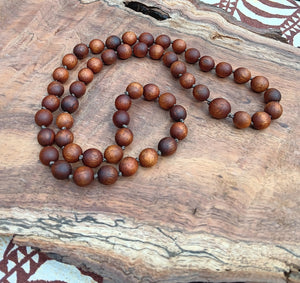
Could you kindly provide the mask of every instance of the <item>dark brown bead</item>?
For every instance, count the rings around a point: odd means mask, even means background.
[[[185,54],[185,58],[186,62],[192,64],[196,63],[199,59],[200,58],[200,54],[199,50],[198,50],[195,48],[190,48],[186,50]]]
[[[55,147],[51,146],[46,146],[40,151],[39,158],[42,164],[43,164],[47,166],[51,165],[49,163],[53,161],[53,162],[57,161],[59,157],[59,153],[57,149]]]
[[[160,60],[164,52],[164,48],[161,45],[155,44],[151,46],[149,50],[149,54],[150,58],[156,60]]]
[[[78,99],[74,96],[69,95],[64,97],[61,103],[61,106],[62,110],[67,112],[72,113],[76,111],[78,109],[79,105]]]
[[[142,58],[146,56],[148,51],[148,47],[147,44],[143,43],[144,42],[140,42],[135,45],[134,44],[133,51],[134,55],[139,58]]]
[[[107,38],[105,43],[107,48],[110,49],[118,50],[117,49],[120,44],[121,44],[121,40],[118,36],[112,35]]]
[[[203,101],[207,100],[210,94],[210,92],[206,85],[198,84],[200,85],[196,85],[193,89],[193,94],[194,98],[198,100],[199,101]]]
[[[56,123],[57,127],[61,129],[61,128],[65,127],[66,129],[70,129],[73,125],[74,120],[71,114],[67,113],[62,113],[58,115],[56,119]]]
[[[161,139],[159,143],[158,144],[158,149],[161,153],[162,156],[168,156],[174,154],[177,149],[177,144],[175,140],[171,137],[166,137],[162,139]]]
[[[283,110],[281,105],[279,103],[275,101],[268,102],[264,109],[264,111],[270,115],[271,115],[271,119],[275,119],[279,118],[282,114]]]
[[[174,62],[178,61],[178,55],[177,57],[176,53],[169,51],[170,52],[166,52],[163,56],[163,63],[166,65],[164,66],[170,67]]]
[[[237,83],[242,84],[248,82],[251,78],[251,73],[247,68],[241,67],[237,69],[236,69],[233,74],[234,76],[234,81]]]
[[[209,104],[209,112],[211,115],[213,117],[217,119],[222,119],[227,117],[231,110],[231,106],[229,102],[223,98],[215,98],[217,99],[213,99]]]
[[[251,123],[251,117],[247,112],[241,111],[239,111],[235,113],[233,118],[233,122],[236,128],[241,129],[249,127]]]
[[[159,96],[159,104],[162,109],[169,110],[175,103],[176,105],[176,98],[173,94],[169,93],[163,93],[163,94]]]
[[[88,185],[91,184],[94,179],[94,174],[93,170],[89,167],[85,166],[80,166],[75,170],[73,175],[73,179],[76,185],[83,187]]]
[[[103,63],[101,59],[94,57],[93,57],[89,59],[87,63],[87,67],[92,70],[92,71],[94,74],[98,73],[102,70],[103,66]]]
[[[143,94],[144,90],[142,85],[140,83],[136,82],[134,82],[130,83],[127,87],[126,90],[128,93],[130,97],[130,98],[135,99],[140,98]]]
[[[35,115],[35,121],[38,126],[47,126],[51,124],[53,120],[53,116],[51,112],[49,110],[45,109],[40,109]]]
[[[131,99],[128,95],[122,94],[123,95],[119,95],[115,100],[115,106],[118,110],[122,110],[126,111],[129,110],[130,107],[132,102],[131,103]]]
[[[49,95],[54,95],[59,97],[63,95],[64,91],[64,87],[60,82],[54,81],[50,83],[47,88],[47,91]]]
[[[87,57],[88,53],[89,53],[89,49],[86,44],[80,43],[81,44],[77,44],[73,49],[73,52],[76,56],[78,59],[82,59],[86,57]]]
[[[165,49],[167,49],[170,45],[171,44],[171,40],[169,36],[164,34],[160,35],[156,38],[155,43],[161,46]]]
[[[104,51],[103,52],[101,55],[102,61],[103,59],[104,64],[109,65],[114,64],[117,60],[117,56],[116,52],[112,49],[108,49]]]
[[[170,129],[170,135],[175,139],[182,140],[186,137],[188,133],[188,129],[186,125],[182,122],[177,122],[173,124]]]
[[[68,179],[70,174],[72,173],[72,169],[71,165],[67,162],[63,160],[57,160],[51,167],[51,171],[54,177],[57,179],[61,180]]]
[[[117,131],[115,135],[115,139],[116,143],[120,146],[127,146],[131,144],[133,140],[133,134],[131,130],[127,128],[122,128],[118,130]]]
[[[101,184],[107,185],[111,185],[115,183],[117,181],[118,177],[118,172],[116,168],[110,165],[105,165],[100,168],[98,172],[98,179]]]
[[[89,167],[94,168],[98,167],[103,161],[103,157],[102,152],[97,149],[93,148],[89,148],[91,149],[87,149],[83,154],[83,156],[82,160],[83,164]]]
[[[184,52],[186,50],[186,46],[187,46],[185,41],[181,39],[177,39],[172,43],[172,47],[174,51],[176,54],[180,54]]]
[[[120,59],[125,60],[131,57],[132,53],[132,49],[130,45],[126,44],[122,44],[118,46],[117,50],[117,54]]]
[[[45,146],[49,146],[53,144],[54,143],[55,135],[54,131],[53,130],[48,128],[44,128],[43,130],[42,128],[38,134],[37,139],[40,145]]]
[[[135,44],[137,40],[137,37],[135,33],[131,31],[127,31],[129,32],[125,32],[122,36],[123,43],[125,43],[131,46]]]
[[[55,135],[55,142],[57,146],[62,147],[68,144],[73,142],[74,138],[73,134],[70,130],[64,129],[64,130],[57,131],[59,132]]]
[[[157,163],[158,159],[158,154],[156,150],[152,148],[147,148],[143,150],[142,151],[139,156],[139,161],[141,166],[146,167],[151,167],[155,165]]]
[[[67,69],[66,71],[66,69],[62,67],[59,67],[55,69],[52,75],[54,80],[58,81],[62,83],[64,83],[68,80],[69,76],[69,73]]]
[[[124,126],[122,125],[128,125],[130,121],[130,118],[128,112],[123,110],[119,110],[115,112],[113,116],[113,123],[114,123],[116,127],[121,128]]]
[[[138,163],[136,159],[132,157],[126,157],[120,161],[119,165],[119,169],[122,174],[122,176],[131,176],[135,174],[138,169]]]
[[[78,62],[78,61],[77,57],[73,54],[67,54],[63,57],[62,61],[62,65],[67,67],[68,70],[74,69]]]
[[[267,90],[268,86],[269,86],[269,82],[267,78],[263,76],[255,76],[251,81],[251,87],[253,91],[258,93]]]
[[[42,106],[46,108],[50,111],[52,112],[56,111],[59,107],[60,103],[60,99],[57,96],[53,95],[47,95],[42,101]]]
[[[159,87],[154,84],[146,84],[144,87],[144,91],[143,95],[145,99],[145,100],[150,101],[154,100],[159,96],[160,92]]]
[[[281,95],[280,91],[274,88],[270,88],[266,90],[264,94],[264,99],[265,103],[267,103],[271,101],[275,101],[279,102],[281,99]]]
[[[171,74],[176,78],[178,78],[185,73],[186,73],[186,66],[183,62],[179,61],[177,61],[173,63],[170,68]]]
[[[232,72],[232,67],[229,63],[223,62],[221,62],[216,65],[216,73],[218,77],[224,78],[230,76]]]
[[[179,79],[181,86],[186,89],[191,88],[192,88],[195,83],[195,78],[191,73],[187,73],[187,72],[183,74]]]
[[[117,163],[121,160],[123,156],[123,152],[122,148],[117,145],[111,145],[107,147],[104,153],[104,157],[107,161],[108,163],[112,163],[116,164]]]
[[[104,41],[102,41],[98,39],[94,39],[89,43],[89,47],[92,53],[95,54],[99,54],[104,50],[105,46],[103,42]]]
[[[183,106],[179,105],[174,105],[170,110],[170,115],[173,120],[177,122],[181,120],[184,120],[186,118],[187,114],[186,110]]]
[[[81,154],[82,154],[82,150],[80,146],[74,143],[69,143],[63,148],[62,153],[63,156],[66,161],[70,163],[73,163],[78,161]]]
[[[85,93],[86,91],[86,87],[85,83],[84,83],[80,81],[76,81],[74,82],[70,85],[69,90],[70,94],[73,94],[78,98],[82,97]]]
[[[147,46],[151,46],[154,42],[154,37],[152,36],[153,35],[147,32],[142,33],[139,37],[139,42],[142,42],[146,44]]]
[[[78,73],[78,80],[84,82],[86,84],[90,83],[93,79],[94,78],[93,71],[90,69],[88,68],[85,68],[81,69]]]
[[[214,68],[215,64],[214,59],[210,56],[204,56],[200,58],[199,63],[200,70],[204,72],[208,72],[212,70]]]
[[[253,127],[258,130],[261,130],[266,128],[270,125],[271,121],[271,118],[269,114],[261,111],[262,112],[256,112],[252,117]]]

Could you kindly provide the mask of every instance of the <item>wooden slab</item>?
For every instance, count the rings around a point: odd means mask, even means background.
[[[165,9],[172,17],[163,22],[126,8],[121,1],[101,1],[89,4],[82,4],[76,1],[14,1],[1,2],[0,76],[1,80],[0,121],[0,234],[14,235],[15,243],[40,247],[44,252],[61,254],[61,259],[98,273],[114,282],[188,282],[193,281],[300,282],[300,233],[299,106],[298,92],[300,76],[299,49],[254,33],[230,23],[217,13],[201,9],[191,1],[152,1],[147,4]],[[64,54],[71,52],[75,44],[82,42],[87,43],[94,38],[105,40],[107,36],[114,34],[121,36],[126,30],[132,30],[138,34],[147,30],[154,35],[167,34],[173,39],[182,38],[192,47],[198,48],[202,55],[212,55],[217,62],[228,61],[236,68],[242,66],[249,68],[253,75],[264,75],[269,78],[270,86],[281,90],[284,113],[280,119],[272,122],[270,127],[263,131],[234,129],[230,120],[217,121],[208,115],[207,104],[194,102],[190,90],[184,90],[161,62],[135,58],[105,67],[88,87],[88,94],[80,100],[80,109],[74,116],[76,122],[73,128],[76,142],[84,149],[96,147],[102,150],[114,141],[115,128],[111,120],[114,109],[114,99],[133,81],[158,84],[162,92],[171,92],[176,95],[178,104],[184,105],[189,113],[186,122],[189,129],[189,136],[179,144],[176,154],[167,158],[160,158],[157,166],[151,169],[140,168],[135,176],[121,179],[113,186],[105,187],[95,182],[87,188],[79,188],[71,182],[54,180],[48,167],[39,164],[38,155],[41,148],[35,139],[39,130],[34,121],[34,114],[39,109],[53,70],[59,65]],[[131,126],[136,140],[125,150],[126,155],[137,156],[144,147],[155,147],[162,137],[167,136],[171,122],[169,116],[154,103],[135,101],[131,111]],[[188,70],[194,74],[198,83],[208,84],[212,97],[225,97],[231,102],[233,112],[243,110],[253,113],[263,109],[264,105],[261,95],[252,93],[247,87],[234,84],[231,79],[218,79],[215,75],[200,72],[197,66],[188,66]],[[76,78],[77,71],[84,65],[85,60],[71,75],[66,87]]]

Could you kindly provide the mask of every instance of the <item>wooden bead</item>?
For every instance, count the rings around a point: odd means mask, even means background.
[[[177,122],[181,120],[184,120],[186,118],[187,114],[186,110],[183,106],[179,105],[174,105],[170,110],[170,115],[173,120]]]
[[[47,88],[47,91],[49,95],[54,95],[59,97],[63,95],[64,91],[64,87],[60,82],[54,81],[50,83]]]
[[[122,44],[118,46],[117,50],[117,54],[120,59],[125,60],[131,57],[132,53],[132,49],[130,45],[126,44]]]
[[[270,125],[271,121],[271,118],[269,114],[261,111],[262,112],[256,112],[252,117],[253,127],[258,130],[261,130],[266,128]]]
[[[78,62],[78,61],[77,57],[73,54],[67,54],[63,57],[62,61],[62,65],[67,67],[68,70],[74,69]]]
[[[98,179],[101,184],[107,185],[111,185],[115,183],[117,181],[118,177],[118,172],[116,168],[110,165],[105,165],[100,168],[98,172]]]
[[[103,67],[103,63],[101,59],[94,57],[93,57],[89,59],[87,63],[87,67],[95,74],[100,72],[101,71]]]
[[[58,97],[54,95],[47,95],[42,101],[42,106],[46,108],[50,111],[52,112],[56,111],[59,107],[60,103],[60,101]]]
[[[183,62],[179,61],[177,61],[173,63],[170,68],[171,74],[176,78],[178,78],[185,73],[186,73],[186,66]]]
[[[231,106],[229,102],[223,98],[216,98],[209,103],[209,112],[211,116],[217,119],[219,119],[226,118],[230,112],[231,110]]]
[[[232,67],[229,63],[223,62],[221,62],[216,65],[216,73],[218,77],[223,78],[230,76],[232,73]]]
[[[118,36],[112,35],[107,38],[105,43],[107,48],[110,49],[117,50],[118,46],[121,44],[121,40]]]
[[[196,100],[200,101],[204,101],[208,99],[210,94],[210,92],[206,85],[198,84],[200,85],[196,85],[193,89],[193,95]]]
[[[165,66],[170,67],[174,62],[178,61],[178,55],[177,57],[176,53],[169,51],[170,52],[166,52],[163,56],[163,62]]]
[[[75,96],[67,95],[69,96],[65,96],[61,102],[61,106],[62,110],[67,112],[69,113],[73,113],[77,110],[79,106],[79,102],[77,98]]]
[[[117,60],[117,55],[113,49],[106,49],[101,55],[101,57],[105,65],[109,65],[114,64]]]
[[[185,41],[181,39],[177,39],[172,43],[172,47],[173,51],[177,54],[180,54],[184,52],[186,48],[186,46],[187,46]]]
[[[235,113],[233,118],[233,122],[236,128],[241,129],[249,127],[251,123],[251,117],[247,112],[241,111],[239,111]]]
[[[188,129],[186,125],[182,122],[177,122],[173,124],[170,129],[170,135],[175,139],[182,140],[186,137],[188,133]]]
[[[67,69],[66,71],[66,69],[62,67],[59,67],[55,69],[52,75],[54,80],[58,81],[62,83],[64,83],[68,80],[69,76],[69,73]]]
[[[258,93],[267,90],[268,86],[269,86],[269,82],[267,78],[263,76],[255,76],[251,81],[251,88],[253,91]]]
[[[122,148],[117,145],[111,145],[107,147],[104,153],[104,157],[107,161],[109,163],[113,163],[115,164],[119,162],[123,157],[123,152]]]
[[[55,142],[57,146],[62,147],[68,144],[73,142],[74,138],[73,133],[70,131],[66,129],[62,130],[60,130],[55,136]]]
[[[99,54],[104,50],[105,46],[103,42],[104,41],[102,41],[98,39],[92,39],[94,40],[90,41],[89,46],[90,49],[93,54]]]
[[[161,139],[159,143],[158,144],[158,149],[161,153],[162,156],[168,156],[174,154],[177,149],[177,144],[175,140],[171,137],[166,137],[162,139]]]
[[[116,143],[120,146],[127,146],[131,144],[133,140],[133,134],[131,130],[127,128],[122,128],[118,130],[115,135],[115,139]]]
[[[40,109],[35,115],[35,121],[38,126],[47,126],[51,124],[53,120],[53,117],[52,112],[51,112],[47,109]]]
[[[124,44],[125,43],[131,46],[135,44],[137,40],[137,37],[135,33],[131,31],[127,31],[129,32],[125,32],[122,36],[122,40]]]
[[[138,163],[136,159],[132,157],[126,157],[120,161],[119,166],[119,170],[122,174],[122,176],[126,176],[126,177],[134,175],[138,169]]]
[[[90,83],[93,79],[94,78],[93,71],[90,69],[88,68],[85,68],[81,69],[78,73],[78,80],[84,82],[86,84]]]
[[[135,45],[134,44],[133,51],[134,55],[139,58],[142,58],[146,56],[148,51],[148,47],[147,44],[143,43],[144,42],[140,42]]]
[[[88,53],[89,53],[89,49],[86,44],[80,43],[81,44],[77,44],[73,49],[73,52],[78,59],[82,59],[86,57],[87,57]]]
[[[102,153],[98,149],[92,148],[91,148],[84,151],[82,160],[83,164],[89,167],[94,168],[98,167],[103,161],[103,157]]]
[[[154,37],[152,36],[153,35],[147,32],[142,33],[139,37],[139,42],[141,42],[145,43],[148,47],[152,45],[154,42]]]
[[[266,90],[264,94],[264,99],[265,103],[267,103],[271,101],[275,101],[279,102],[281,99],[281,95],[280,91],[274,88],[270,88]]]
[[[116,127],[121,128],[124,126],[122,125],[128,125],[130,121],[130,118],[128,112],[123,110],[119,110],[115,112],[113,116],[113,123],[114,123]]]
[[[85,93],[86,91],[86,87],[85,83],[84,83],[80,81],[76,81],[74,82],[70,85],[69,90],[70,94],[73,94],[78,98],[82,97]]]
[[[115,100],[115,106],[118,110],[122,110],[126,111],[129,110],[129,109],[131,105],[132,104],[131,99],[128,95],[122,94],[123,95],[119,95]]]
[[[49,146],[53,144],[54,143],[55,135],[54,131],[53,130],[48,128],[44,128],[43,130],[42,128],[38,134],[37,139],[40,145],[45,146]]]
[[[73,175],[73,179],[76,185],[83,187],[88,185],[91,184],[94,179],[94,174],[93,170],[89,167],[85,166],[80,166],[75,170]]]
[[[49,166],[51,161],[57,161],[59,157],[59,153],[58,151],[55,147],[51,146],[46,146],[41,150],[39,155],[39,159],[43,165]]]
[[[155,39],[155,43],[161,46],[165,49],[166,49],[170,46],[171,42],[171,40],[169,36],[164,34],[161,35],[160,35]]]
[[[281,104],[280,104],[276,101],[272,101],[268,103],[267,103],[266,107],[265,105],[264,111],[270,115],[271,115],[271,119],[275,119],[279,118],[282,114],[283,110]]]
[[[215,64],[214,59],[210,56],[202,56],[199,61],[199,66],[201,71],[205,72],[209,72],[210,71],[214,68]]]
[[[151,167],[155,165],[157,163],[158,159],[158,154],[156,150],[152,148],[147,148],[143,150],[142,151],[139,156],[139,161],[141,166],[144,167]]]
[[[241,67],[237,69],[236,69],[233,74],[234,76],[234,81],[237,83],[242,84],[248,82],[251,78],[251,73],[247,68]]]
[[[159,104],[162,109],[169,110],[175,103],[176,105],[176,98],[173,94],[169,93],[163,93],[163,94],[159,96]]]
[[[147,84],[144,86],[144,90],[143,95],[145,99],[145,100],[150,101],[154,100],[159,96],[160,92],[159,87],[154,84]]]
[[[78,161],[81,154],[82,154],[82,150],[80,146],[74,143],[69,143],[63,148],[62,153],[63,157],[67,162],[72,163],[76,162]]]
[[[192,64],[196,63],[199,59],[200,57],[200,53],[198,49],[194,48],[190,48],[186,50],[185,54],[185,58],[186,62]]]
[[[53,176],[57,179],[61,180],[68,179],[70,174],[72,173],[72,169],[71,165],[67,162],[63,160],[57,160],[51,167],[51,171]]]
[[[149,54],[150,58],[156,60],[160,60],[164,52],[164,48],[161,45],[155,44],[151,46],[149,50]]]
[[[191,73],[187,73],[187,72],[183,74],[179,79],[179,81],[182,87],[186,89],[191,88],[192,88],[195,83],[195,78]]]
[[[56,123],[57,127],[61,129],[61,128],[65,127],[66,129],[70,129],[73,125],[74,120],[71,114],[67,113],[62,113],[58,115],[56,119]]]
[[[135,99],[140,98],[143,94],[144,90],[142,85],[141,84],[137,82],[132,82],[134,83],[130,83],[127,87],[126,90],[128,93],[131,99]]]

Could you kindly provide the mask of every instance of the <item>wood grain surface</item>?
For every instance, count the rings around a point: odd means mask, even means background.
[[[300,51],[292,46],[264,37],[229,22],[215,11],[202,10],[200,6],[192,1],[147,1],[147,5],[159,7],[170,14],[169,20],[161,21],[126,8],[121,1],[102,1],[86,4],[75,1],[14,1],[0,2],[1,19],[0,64],[0,234],[14,235],[15,243],[38,247],[47,252],[61,255],[62,260],[96,272],[114,282],[188,282],[192,281],[229,282],[300,282],[300,204],[299,87]],[[216,62],[229,61],[234,68],[242,66],[250,69],[253,75],[265,75],[270,80],[270,86],[281,90],[284,114],[264,131],[257,131],[251,128],[244,130],[234,128],[230,119],[216,120],[208,115],[207,104],[195,102],[189,90],[184,90],[161,61],[133,58],[105,67],[88,87],[88,93],[80,101],[80,108],[74,115],[75,122],[73,129],[75,140],[84,150],[94,146],[102,150],[114,141],[115,127],[112,122],[115,97],[123,92],[130,82],[137,81],[142,84],[156,83],[163,92],[172,92],[189,113],[185,123],[189,129],[189,136],[179,144],[175,155],[160,158],[157,165],[150,169],[140,168],[135,176],[120,178],[114,186],[105,187],[96,182],[86,188],[77,187],[73,182],[54,180],[49,169],[38,161],[40,147],[35,138],[39,130],[34,121],[34,116],[46,92],[53,70],[60,65],[63,55],[70,52],[77,43],[87,43],[94,38],[104,39],[113,34],[120,36],[129,29],[139,34],[147,30],[154,35],[167,34],[173,39],[183,38],[189,46],[198,48],[202,55],[212,55]],[[125,155],[137,156],[144,147],[155,147],[161,138],[169,135],[170,120],[169,113],[159,108],[157,103],[140,100],[133,102],[130,126],[134,133],[134,142],[125,150]],[[212,98],[223,97],[230,101],[233,113],[241,109],[253,113],[264,108],[262,96],[249,91],[249,86],[233,84],[232,78],[220,79],[212,73],[202,73],[197,66],[189,65],[188,70],[195,75],[197,82],[209,85]],[[65,84],[66,94],[69,85],[76,77],[78,70],[86,64],[84,59]]]

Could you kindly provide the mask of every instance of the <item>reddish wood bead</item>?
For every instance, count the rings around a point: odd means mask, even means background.
[[[185,58],[186,62],[192,64],[196,63],[199,59],[200,57],[200,53],[198,49],[194,48],[190,48],[186,50],[185,54]]]
[[[89,46],[90,49],[93,54],[99,54],[104,50],[105,46],[103,42],[104,41],[102,41],[98,39],[92,39],[94,40],[90,41]]]
[[[101,59],[94,57],[93,57],[89,59],[87,63],[87,67],[95,74],[100,72],[101,71],[103,67],[103,63]]]
[[[232,73],[232,67],[229,63],[223,62],[221,62],[216,65],[216,73],[218,77],[223,78],[230,76]]]
[[[256,112],[252,117],[253,127],[258,130],[261,130],[266,128],[270,125],[271,121],[271,118],[269,114],[261,111],[262,112]]]
[[[98,149],[92,148],[91,148],[84,151],[82,160],[83,164],[89,167],[94,168],[98,167],[103,161],[103,157],[102,153]]]
[[[86,44],[80,43],[81,44],[77,44],[73,49],[73,52],[78,59],[82,59],[88,56],[89,50],[89,49]]]
[[[210,94],[210,92],[206,85],[198,84],[200,85],[196,85],[193,89],[193,94],[194,98],[198,100],[199,101],[204,101],[208,99]]]
[[[131,46],[135,44],[137,40],[137,37],[135,33],[131,31],[127,31],[129,32],[125,32],[122,36],[122,38],[123,42]]]
[[[239,129],[241,129],[249,127],[251,124],[251,117],[247,112],[241,111],[239,111],[234,114],[233,121],[234,125]]]
[[[51,112],[47,109],[40,109],[35,115],[35,121],[38,126],[47,126],[51,124],[53,120],[53,116]]]
[[[80,81],[76,81],[74,82],[70,85],[69,90],[70,94],[73,94],[78,98],[82,97],[85,93],[86,91],[86,87],[85,83],[84,83]]]
[[[164,52],[164,48],[161,45],[155,44],[151,46],[149,50],[149,54],[150,58],[156,60],[160,60]]]
[[[169,110],[175,103],[176,105],[176,98],[173,94],[169,93],[163,93],[163,94],[159,96],[159,104],[162,109]]]
[[[55,136],[55,142],[57,146],[62,147],[68,144],[73,142],[74,138],[73,133],[70,131],[66,129],[58,131],[58,132]]]
[[[231,106],[229,102],[223,98],[215,98],[217,99],[213,99],[209,104],[209,112],[211,115],[213,117],[217,119],[222,119],[227,117],[231,110]]]
[[[148,47],[147,44],[143,43],[144,42],[140,42],[135,45],[134,44],[133,51],[134,55],[139,58],[142,58],[146,56],[148,51]]]
[[[50,164],[50,162],[54,162],[58,160],[59,156],[59,152],[58,151],[55,147],[51,146],[46,146],[41,150],[39,155],[39,159],[43,165],[49,166]]]
[[[153,35],[147,32],[142,33],[139,37],[139,42],[143,42],[144,43],[148,46],[150,46],[154,43],[154,39]]]
[[[70,163],[73,163],[78,161],[81,154],[82,154],[82,150],[80,146],[74,143],[69,143],[63,148],[62,153],[63,156],[66,161]]]
[[[123,157],[123,152],[122,148],[117,145],[111,145],[107,147],[104,153],[104,156],[108,163],[113,163],[115,164],[119,162]]]
[[[73,54],[67,54],[63,57],[62,61],[62,65],[67,67],[68,70],[74,69],[78,62],[78,61],[77,57]]]
[[[178,78],[185,73],[186,73],[186,66],[183,62],[179,61],[177,61],[173,63],[170,68],[171,74],[176,78]]]
[[[68,80],[69,76],[69,73],[67,69],[66,71],[66,69],[62,67],[59,67],[55,69],[52,75],[54,80],[58,81],[62,83],[64,83]]]
[[[110,49],[118,50],[117,49],[120,44],[121,44],[121,40],[118,36],[112,35],[107,38],[105,43],[107,48]]]
[[[202,56],[199,61],[199,66],[201,71],[205,72],[209,72],[210,71],[214,68],[215,64],[215,63],[214,59],[210,56]]]
[[[68,179],[70,174],[72,173],[72,169],[71,165],[67,162],[63,160],[57,160],[51,167],[51,171],[53,176],[57,179],[61,180]]]
[[[91,184],[94,179],[94,174],[93,170],[89,167],[85,166],[80,166],[75,170],[73,175],[73,179],[76,185],[83,187],[88,185]]]
[[[166,52],[163,56],[163,62],[165,66],[170,67],[174,62],[178,61],[178,55],[177,57],[176,53],[169,51],[170,52]]]
[[[171,40],[169,36],[164,34],[161,35],[160,35],[155,39],[155,43],[161,46],[165,49],[166,49],[170,46],[171,42]]]
[[[122,94],[123,95],[119,95],[115,100],[115,106],[118,110],[122,110],[126,111],[129,110],[129,109],[131,105],[132,104],[131,99],[128,95]]]
[[[50,111],[52,112],[56,111],[59,107],[60,103],[60,99],[57,96],[53,95],[47,95],[42,101],[42,106],[46,108]]]
[[[275,101],[268,102],[264,109],[264,111],[270,115],[271,115],[271,119],[275,119],[279,118],[282,114],[283,110],[281,105],[279,103]]]
[[[155,165],[157,163],[158,159],[158,154],[156,150],[152,148],[147,148],[143,150],[142,151],[139,156],[139,161],[141,166],[144,167],[151,167]]]
[[[47,88],[47,91],[49,95],[54,95],[59,97],[63,95],[64,91],[64,87],[60,82],[54,81],[50,83]]]
[[[65,127],[66,129],[70,129],[73,125],[74,120],[71,114],[67,113],[62,113],[58,115],[56,119],[56,123],[57,127],[61,129],[61,128]]]
[[[161,153],[162,156],[168,156],[174,154],[177,149],[177,144],[175,140],[173,138],[169,137],[164,137],[166,138],[161,139],[159,143],[158,144],[158,149]]]
[[[192,88],[195,83],[195,81],[196,81],[194,76],[190,73],[187,73],[187,72],[183,74],[179,79],[179,81],[182,87],[186,89],[191,88]]]
[[[170,110],[170,115],[173,120],[177,122],[181,120],[184,120],[186,118],[187,114],[186,110],[183,106],[179,105],[174,105]]]
[[[117,56],[116,52],[112,49],[106,49],[101,55],[102,61],[103,59],[104,64],[109,65],[114,64],[117,60]]]
[[[118,172],[116,168],[110,165],[105,165],[100,168],[98,172],[98,179],[101,184],[107,185],[111,185],[115,183],[117,181],[118,177]]]
[[[173,50],[176,54],[180,54],[184,52],[186,50],[186,46],[187,46],[185,41],[181,39],[177,39],[172,43],[172,48]]]
[[[65,111],[69,113],[73,113],[77,110],[79,106],[79,102],[77,98],[74,96],[69,95],[64,97],[61,103],[61,107],[63,111]]]
[[[268,86],[269,86],[269,82],[267,78],[263,76],[255,76],[251,81],[251,88],[253,91],[258,93],[267,90]]]
[[[118,130],[115,135],[115,139],[116,143],[120,146],[127,146],[131,144],[133,140],[133,134],[131,130],[127,128],[122,128]]]
[[[120,59],[125,60],[131,57],[132,53],[132,49],[130,45],[126,44],[122,44],[118,46],[117,50],[117,54]]]
[[[78,73],[78,80],[84,82],[86,84],[90,83],[93,79],[94,78],[93,71],[90,69],[88,68],[85,68],[81,69]]]
[[[279,102],[281,99],[281,95],[280,91],[274,88],[270,88],[266,90],[264,94],[264,99],[265,103],[267,103],[271,101],[275,101]]]
[[[136,82],[133,82],[131,83],[127,86],[126,90],[131,98],[134,99],[140,98],[143,94],[144,90],[142,85],[140,83]]]
[[[237,69],[236,69],[233,74],[234,76],[234,81],[237,83],[242,84],[248,82],[251,78],[251,73],[247,68],[241,67]]]
[[[40,145],[45,146],[49,146],[53,144],[54,143],[55,135],[54,131],[53,130],[48,128],[44,128],[43,130],[42,128],[38,134],[37,139]]]
[[[182,140],[186,137],[188,133],[188,129],[186,125],[182,122],[177,122],[173,124],[170,129],[170,135],[175,139]]]
[[[124,126],[122,125],[128,125],[130,121],[130,118],[128,112],[123,110],[119,110],[115,112],[113,116],[113,123],[114,123],[116,127],[121,128]]]
[[[136,159],[132,157],[126,157],[120,161],[119,166],[119,170],[122,174],[122,176],[126,176],[126,177],[134,175],[138,169],[138,163]]]
[[[159,96],[160,92],[159,87],[154,84],[147,84],[144,86],[144,90],[143,95],[145,99],[145,100],[150,101],[154,100]]]

